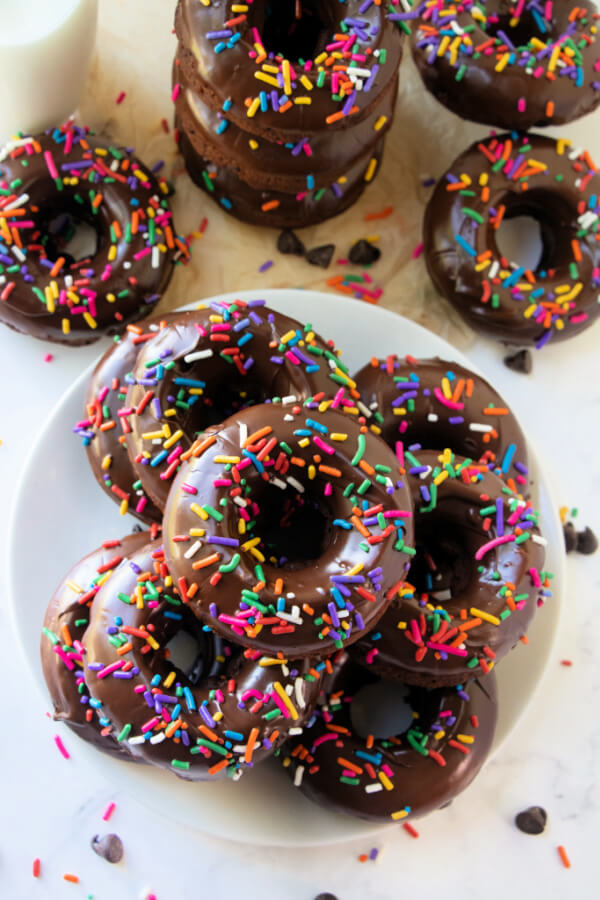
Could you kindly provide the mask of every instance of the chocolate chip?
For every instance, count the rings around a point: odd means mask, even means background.
[[[95,835],[91,840],[91,846],[95,853],[110,863],[117,863],[122,859],[124,851],[122,842],[118,835],[114,834],[108,834],[103,836]]]
[[[369,265],[377,261],[381,255],[381,250],[365,239],[361,239],[352,246],[349,252],[349,259],[353,264],[362,265]]]
[[[277,245],[278,251],[283,254],[289,254],[301,256],[305,254],[305,248],[302,242],[292,230],[286,229],[281,232],[278,238]]]
[[[504,358],[504,364],[510,369],[519,373],[530,374],[533,367],[533,363],[531,354],[529,350],[523,349],[513,354],[509,355]]]
[[[582,554],[589,555],[595,553],[598,548],[598,539],[592,530],[587,526],[585,530],[578,532],[576,550]]]
[[[537,835],[542,833],[545,828],[547,820],[547,812],[542,808],[537,806],[533,806],[521,812],[515,817],[515,821],[518,828],[524,833],[532,835]]]
[[[563,527],[563,532],[564,536],[566,553],[570,553],[577,549],[578,537],[576,529],[572,522],[567,522]]]
[[[137,523],[133,525],[132,529],[132,533],[140,533],[144,531],[144,527]]]
[[[328,244],[314,248],[306,253],[306,259],[310,264],[321,267],[325,269],[329,266],[335,251],[335,244]]]

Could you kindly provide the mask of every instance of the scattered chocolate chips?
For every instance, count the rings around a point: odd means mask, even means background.
[[[369,265],[377,261],[381,255],[380,249],[365,239],[361,239],[352,246],[349,252],[349,259],[353,264],[362,265]]]
[[[545,829],[547,821],[547,814],[545,810],[538,806],[533,806],[517,814],[515,818],[515,822],[520,831],[527,834],[534,835],[541,834]]]
[[[285,229],[279,235],[277,243],[277,248],[280,253],[302,256],[305,252],[305,246],[293,231],[289,229]]]
[[[576,529],[572,522],[566,522],[563,527],[563,531],[565,543],[565,548],[567,553],[570,553],[577,549],[578,537]]]
[[[91,840],[91,846],[95,853],[110,863],[118,863],[123,857],[124,850],[122,842],[119,836],[115,834],[108,834],[103,836],[95,835]]]
[[[509,355],[504,358],[504,364],[510,369],[517,372],[525,374],[530,374],[533,367],[533,363],[532,356],[529,350],[523,349],[513,354]]]
[[[578,553],[589,555],[595,553],[598,548],[598,540],[594,532],[587,526],[584,530],[577,533],[577,542],[576,549]]]
[[[335,244],[327,244],[314,248],[306,253],[306,259],[310,264],[321,267],[325,269],[329,267],[335,250]]]

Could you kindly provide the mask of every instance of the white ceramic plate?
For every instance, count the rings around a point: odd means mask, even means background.
[[[41,690],[46,691],[37,649],[44,610],[54,588],[73,563],[109,537],[120,537],[131,529],[133,519],[120,517],[117,506],[100,490],[92,476],[78,438],[70,433],[72,426],[81,416],[87,369],[64,396],[42,428],[26,462],[16,496],[9,533],[9,583],[16,630]],[[254,844],[296,846],[332,843],[380,832],[382,827],[325,811],[302,796],[276,762],[268,762],[236,783],[225,781],[207,784],[189,784],[164,771],[111,759],[68,734],[70,751],[87,759],[117,785],[131,792],[137,799],[191,827],[199,828],[215,835]],[[326,338],[334,337],[352,371],[357,369],[372,356],[392,353],[442,357],[470,366],[469,360],[445,341],[412,322],[386,310],[332,295],[294,290],[276,290],[223,295],[222,300],[265,298],[271,307],[311,324]],[[524,712],[541,681],[550,656],[559,621],[564,565],[563,537],[550,487],[537,465],[538,504],[548,545],[547,568],[555,573],[554,597],[536,618],[529,632],[530,647],[518,646],[510,655],[510,664],[498,666],[499,716],[494,751],[504,742]],[[32,529],[38,537],[35,566],[30,556]],[[476,802],[476,782],[465,801]]]

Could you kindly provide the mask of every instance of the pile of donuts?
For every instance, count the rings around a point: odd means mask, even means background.
[[[271,756],[278,757],[299,790],[319,804],[367,819],[394,822],[444,806],[471,782],[490,751],[498,712],[494,668],[522,640],[536,611],[550,595],[550,575],[544,570],[545,542],[533,504],[526,439],[508,406],[482,377],[449,361],[391,357],[372,360],[353,376],[333,342],[257,300],[200,304],[196,309],[132,325],[99,361],[89,381],[82,418],[72,429],[83,442],[94,476],[109,497],[144,524],[121,540],[107,540],[69,570],[49,601],[41,639],[42,664],[56,717],[98,748],[122,759],[151,764],[193,781],[240,776]],[[381,696],[391,698],[392,722],[381,717]]]

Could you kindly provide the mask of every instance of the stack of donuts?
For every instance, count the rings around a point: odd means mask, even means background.
[[[375,177],[394,112],[403,37],[386,5],[372,0],[254,0],[242,5],[225,0],[179,0],[175,20],[178,45],[173,75],[176,116],[180,146],[190,177],[228,212],[245,221],[276,227],[297,227],[320,222],[348,208]]]
[[[135,325],[99,360],[88,386],[84,415],[73,429],[83,441],[95,477],[108,495],[147,527],[120,540],[107,540],[67,572],[48,604],[41,643],[42,664],[56,716],[97,747],[120,758],[159,766],[192,781],[239,776],[271,756],[278,756],[299,789],[320,804],[375,821],[397,821],[442,807],[471,782],[491,749],[497,712],[494,668],[524,636],[535,611],[549,594],[543,538],[532,502],[526,441],[509,408],[485,380],[452,362],[391,357],[369,362],[353,378],[332,341],[258,301],[217,302]],[[384,694],[392,699],[393,722],[372,717]],[[184,632],[194,649],[186,663],[178,646]]]

